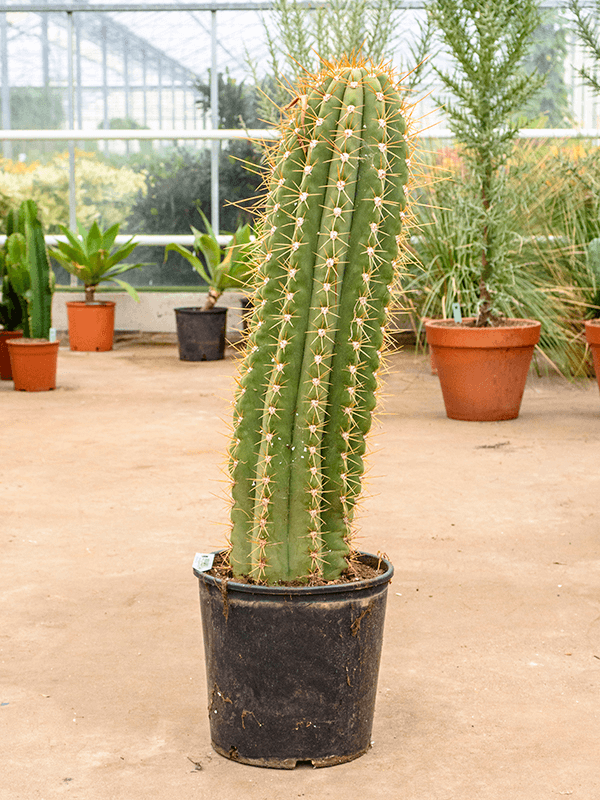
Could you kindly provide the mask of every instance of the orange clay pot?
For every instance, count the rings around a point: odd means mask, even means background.
[[[56,376],[59,341],[51,342],[45,339],[34,339],[22,338],[20,339],[12,339],[7,342],[10,357],[15,390],[28,391],[44,391],[54,389],[56,385]]]
[[[475,421],[493,421],[513,419],[518,417],[534,347],[539,340],[541,325],[538,321],[525,319],[519,320],[506,320],[507,326],[479,328],[456,325],[453,320],[433,320],[426,322],[427,340],[433,352],[442,390],[447,416],[452,419]],[[473,319],[464,319],[465,324]]]
[[[592,352],[594,367],[598,383],[600,389],[600,319],[598,320],[585,321],[585,329],[586,339]]]
[[[75,351],[112,351],[113,344],[115,303],[111,301],[88,303],[81,301],[66,302],[68,317],[70,350]]]
[[[12,380],[12,373],[9,354],[7,344],[7,340],[14,338],[19,338],[23,336],[23,331],[8,331],[2,330],[0,333],[0,380]]]

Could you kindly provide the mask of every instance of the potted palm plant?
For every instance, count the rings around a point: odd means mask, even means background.
[[[15,389],[26,391],[42,391],[54,389],[56,385],[57,361],[59,342],[50,339],[52,298],[54,289],[54,276],[49,266],[42,227],[35,202],[31,200],[22,203],[17,213],[9,212],[7,238],[4,256],[4,267],[7,286],[7,300],[13,304],[14,319],[19,314],[23,337],[11,338],[6,342],[8,350]]]
[[[507,318],[500,311],[509,296],[513,308],[518,311],[521,299],[514,295],[513,267],[511,263],[512,232],[505,213],[507,194],[504,167],[513,149],[519,126],[517,115],[541,84],[540,79],[522,70],[521,65],[540,20],[537,0],[433,0],[429,9],[441,40],[452,59],[450,70],[434,67],[451,98],[444,104],[451,128],[464,154],[468,200],[466,206],[472,225],[470,247],[477,252],[478,270],[471,278],[476,283],[478,296],[476,308],[457,309],[454,318],[427,321],[425,327],[440,379],[447,415],[453,419],[484,420],[512,419],[518,415],[533,350],[539,339],[541,323],[530,319]]]
[[[372,421],[388,309],[402,244],[402,219],[405,215],[408,148],[403,92],[389,68],[349,59],[325,65],[320,75],[306,78],[282,118],[280,142],[271,153],[266,206],[253,259],[253,309],[245,355],[240,368],[229,457],[232,501],[230,543],[224,552],[197,555],[194,571],[199,581],[207,671],[209,714],[213,747],[225,757],[259,766],[293,768],[299,760],[325,766],[355,759],[369,748],[381,648],[387,587],[394,570],[387,559],[356,551],[353,519],[364,470],[365,440]]]
[[[165,248],[165,257],[171,249],[185,258],[208,285],[208,293],[203,307],[185,307],[175,309],[180,360],[188,361],[216,360],[224,358],[227,308],[215,306],[225,289],[242,289],[248,277],[251,250],[253,246],[251,226],[247,224],[239,225],[224,253],[212,227],[201,210],[199,210],[207,232],[202,233],[192,226],[194,237],[193,252],[178,244],[172,243]],[[201,253],[204,259],[204,263],[196,254]]]
[[[115,303],[111,301],[96,301],[95,292],[100,283],[110,282],[126,290],[135,301],[140,300],[133,286],[117,277],[128,271],[141,268],[144,264],[120,263],[131,254],[137,245],[132,238],[121,246],[114,245],[120,228],[118,223],[103,231],[95,221],[87,232],[82,225],[78,226],[79,236],[75,236],[66,226],[59,226],[67,241],[58,241],[55,248],[50,249],[50,254],[66,271],[80,279],[84,283],[85,300],[67,302],[70,349],[76,351],[107,351],[113,348]]]

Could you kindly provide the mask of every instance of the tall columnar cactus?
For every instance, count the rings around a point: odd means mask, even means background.
[[[10,284],[14,295],[14,303],[20,305],[20,324],[26,338],[48,338],[51,325],[51,310],[54,287],[54,275],[49,265],[42,227],[35,202],[29,199],[23,202],[16,213],[11,211],[7,223],[7,239],[5,247],[4,266],[7,280]]]
[[[318,76],[308,78],[283,118],[280,142],[273,153],[257,266],[253,314],[236,396],[233,439],[229,450],[233,500],[230,560],[235,577],[248,576],[259,582],[334,580],[348,567],[355,505],[361,490],[365,437],[371,427],[387,312],[398,259],[402,219],[405,215],[408,147],[402,92],[390,70],[369,64],[344,61],[326,66]]]

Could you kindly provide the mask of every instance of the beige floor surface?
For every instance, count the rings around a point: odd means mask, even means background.
[[[56,391],[34,394],[15,392],[7,381],[0,386],[0,800],[210,800],[214,798],[348,800],[385,797],[400,800],[594,800],[600,799],[600,398],[595,381],[573,386],[559,379],[530,378],[518,421],[495,423],[454,422],[445,418],[439,384],[424,358],[407,351],[392,356],[385,403],[374,442],[368,493],[362,515],[362,549],[387,552],[397,569],[390,591],[372,749],[356,762],[327,769],[266,770],[235,764],[216,755],[210,748],[197,586],[191,570],[194,553],[221,546],[226,516],[220,481],[235,360],[198,364],[179,362],[175,346],[124,342],[111,353],[73,353],[61,347]]]

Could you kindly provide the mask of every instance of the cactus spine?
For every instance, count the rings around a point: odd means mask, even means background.
[[[384,333],[385,319],[395,274],[405,200],[408,149],[401,91],[389,70],[347,60],[326,66],[320,74],[307,80],[283,120],[281,141],[274,151],[257,265],[254,311],[237,391],[229,468],[232,481],[231,542],[230,559],[234,576],[249,576],[259,582],[334,580],[349,566],[354,508],[361,490],[365,437],[371,426]]]

